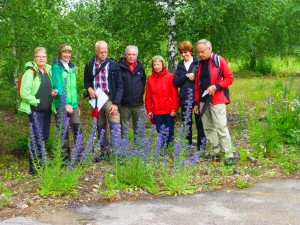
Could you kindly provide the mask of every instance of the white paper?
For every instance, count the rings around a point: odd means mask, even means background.
[[[100,110],[106,102],[108,100],[108,96],[99,88],[97,88],[96,93],[98,97],[97,99],[97,103],[98,111],[100,111]],[[89,101],[90,105],[94,108],[95,108],[96,99],[94,98],[90,100]]]
[[[203,97],[209,93],[209,91],[207,90],[205,90],[202,96]]]

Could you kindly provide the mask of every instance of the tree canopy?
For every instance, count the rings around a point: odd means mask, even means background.
[[[57,48],[64,43],[71,44],[74,50],[73,61],[78,64],[83,64],[93,55],[95,42],[100,39],[106,40],[109,44],[110,56],[117,60],[124,55],[124,50],[127,45],[137,45],[139,49],[139,59],[147,66],[154,55],[160,54],[167,58],[172,71],[176,62],[176,44],[184,40],[189,40],[193,43],[202,38],[206,38],[212,41],[214,51],[225,56],[229,59],[235,59],[244,60],[250,69],[254,69],[258,61],[270,56],[282,56],[294,54],[299,54],[300,6],[298,0],[267,0],[263,1],[253,0],[162,0],[124,0],[120,1],[110,0],[69,1],[63,0],[0,0],[0,43],[1,49],[0,72],[8,81],[13,82],[15,77],[23,68],[24,63],[31,59],[34,48],[38,46],[45,46],[48,51],[50,65],[52,59],[57,56]]]

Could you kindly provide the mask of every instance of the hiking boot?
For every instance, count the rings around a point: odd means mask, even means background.
[[[226,158],[225,160],[225,164],[226,166],[230,166],[234,165],[234,161],[233,158]]]
[[[36,169],[33,164],[30,164],[29,167],[29,173],[32,175],[37,175],[38,173]]]
[[[96,162],[100,162],[106,160],[104,161],[108,161],[110,156],[110,153],[108,152],[101,152],[100,156],[95,158],[94,162],[95,161]]]

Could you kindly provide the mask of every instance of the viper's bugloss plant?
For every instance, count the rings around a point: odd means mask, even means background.
[[[66,91],[66,79],[64,85],[64,91],[61,100],[61,106],[56,119],[56,141],[52,149],[52,156],[48,158],[45,149],[45,143],[39,138],[37,142],[33,132],[31,132],[30,139],[30,151],[32,156],[38,156],[39,161],[34,161],[34,165],[36,166],[38,172],[39,184],[38,183],[39,188],[38,193],[45,197],[52,195],[64,195],[77,193],[76,187],[79,183],[79,179],[83,176],[87,168],[91,165],[93,156],[95,143],[97,126],[96,125],[97,120],[93,120],[93,127],[85,148],[82,133],[78,131],[73,153],[70,160],[66,160],[63,150],[63,147],[67,137],[69,122],[69,118],[64,108],[67,94]],[[33,131],[34,129],[34,124],[30,124]]]
[[[181,125],[178,129],[178,137],[173,138],[175,142],[167,144],[169,130],[163,125],[157,134],[154,125],[150,129],[146,129],[146,116],[142,116],[139,120],[134,142],[130,143],[124,134],[122,139],[121,134],[120,127],[116,127],[111,133],[112,147],[114,157],[112,170],[106,173],[104,182],[106,190],[100,192],[112,194],[113,190],[109,190],[110,188],[114,189],[140,187],[145,189],[152,193],[160,191],[166,191],[172,194],[187,193],[195,188],[190,183],[194,169],[194,165],[198,162],[198,152],[193,150],[191,146],[187,144],[186,134],[183,130],[189,125]],[[191,109],[186,112],[191,114]]]

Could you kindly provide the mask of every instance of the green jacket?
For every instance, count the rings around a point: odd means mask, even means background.
[[[67,81],[66,90],[66,100],[65,104],[68,105],[68,104],[72,106],[72,108],[78,108],[78,93],[76,79],[76,66],[70,62],[69,62],[68,66],[69,64],[70,71],[66,70],[62,63],[60,59],[55,59],[53,64],[52,67],[53,83],[54,89],[58,89],[58,94],[54,99],[56,109],[61,107],[62,98],[64,93],[64,84],[65,80]]]
[[[36,64],[34,61],[30,61],[25,64],[25,71],[22,77],[21,84],[20,93],[21,101],[20,105],[18,109],[19,111],[24,112],[28,114],[31,114],[31,105],[33,106],[37,106],[40,102],[40,100],[35,97],[39,89],[41,82],[41,78],[38,72],[38,69]],[[47,64],[45,64],[44,68],[45,68],[52,84],[53,85],[51,70],[51,65]],[[51,109],[53,113],[56,113],[56,109],[53,101]],[[37,72],[35,78],[34,77],[34,72],[28,68],[33,67]]]

